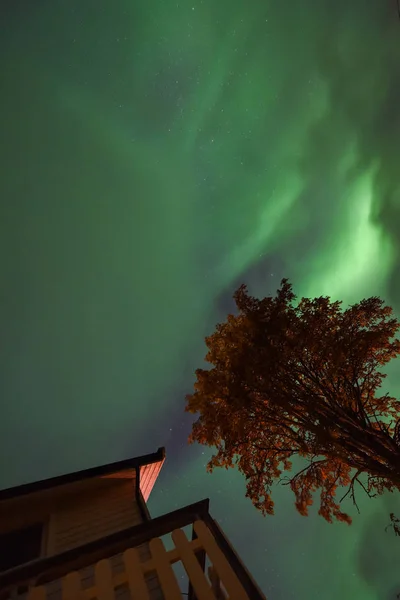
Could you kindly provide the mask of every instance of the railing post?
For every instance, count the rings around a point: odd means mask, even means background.
[[[221,588],[220,580],[214,568],[210,566],[208,569],[208,574],[212,587],[213,592],[215,596],[216,600],[226,600],[226,597],[224,593]]]
[[[205,571],[206,559],[206,554],[204,549],[202,549],[195,553],[195,554],[198,561],[203,571],[204,573]],[[188,600],[197,600],[192,584],[191,583],[189,579],[188,596]],[[192,524],[192,541],[196,539],[198,537],[194,529],[194,527]]]
[[[252,600],[265,600],[265,597],[258,586],[233,548],[231,544],[216,521],[215,521],[208,512],[203,519],[205,524],[214,538],[217,544],[229,562],[231,567],[235,573],[246,592],[248,596]]]

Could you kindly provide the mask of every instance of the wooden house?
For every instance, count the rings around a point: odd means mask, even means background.
[[[185,598],[192,600],[261,600],[265,598],[246,569],[216,522],[209,514],[207,499],[152,519],[146,503],[165,459],[165,450],[161,448],[155,453],[0,491],[0,600],[181,600]],[[187,578],[187,590],[183,592],[177,580],[176,567],[180,563]],[[189,525],[192,531],[188,538],[185,532]],[[168,537],[171,548],[165,546]]]

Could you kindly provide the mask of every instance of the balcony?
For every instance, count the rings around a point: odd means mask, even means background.
[[[30,562],[0,574],[0,600],[166,600],[249,600],[266,600],[264,596],[246,569],[219,526],[209,513],[209,500],[207,499],[60,554]],[[174,567],[180,562],[189,581],[187,594],[181,591]],[[162,538],[169,535],[172,539],[172,549],[166,549]],[[193,527],[190,540],[182,528]]]

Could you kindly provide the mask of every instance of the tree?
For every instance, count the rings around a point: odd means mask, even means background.
[[[329,297],[303,298],[297,303],[290,283],[283,279],[275,297],[267,297],[261,300],[251,296],[244,285],[233,294],[239,314],[229,316],[206,340],[208,351],[206,359],[212,366],[210,370],[198,369],[194,393],[186,396],[186,411],[199,414],[189,438],[190,443],[197,442],[218,449],[207,465],[208,472],[217,467],[238,467],[247,480],[247,496],[263,514],[273,514],[272,485],[277,482],[289,485],[294,493],[296,509],[305,517],[317,491],[320,495],[319,514],[330,522],[334,519],[351,523],[350,517],[340,510],[340,501],[349,494],[357,508],[355,487],[360,486],[370,497],[400,488],[400,403],[394,398],[378,392],[384,377],[381,368],[400,353],[400,343],[395,337],[400,324],[392,315],[392,309],[375,296],[343,309],[341,302],[332,302]],[[304,465],[294,476],[282,475],[292,470],[292,458],[302,458]],[[344,487],[348,490],[339,501],[337,492]]]

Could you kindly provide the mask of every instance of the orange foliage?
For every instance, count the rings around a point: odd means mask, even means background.
[[[291,285],[284,279],[276,295],[259,300],[249,295],[245,286],[241,286],[234,295],[238,311],[238,315],[229,315],[206,340],[208,351],[206,359],[212,366],[210,370],[198,369],[194,393],[187,396],[187,411],[198,415],[189,440],[217,448],[207,467],[210,471],[217,467],[238,467],[247,480],[247,495],[262,514],[273,514],[272,485],[278,481],[289,484],[295,496],[296,507],[300,514],[307,515],[316,491],[320,494],[319,514],[330,522],[334,519],[351,523],[350,517],[340,511],[340,502],[336,498],[338,488],[346,487],[355,504],[354,486],[357,482],[370,495],[400,487],[400,464],[399,427],[394,427],[400,417],[397,399],[376,394],[385,376],[379,369],[400,353],[400,343],[395,337],[400,324],[392,315],[392,309],[375,296],[343,310],[340,302],[331,302],[329,298],[302,299],[296,304]],[[291,458],[298,456],[306,461],[305,468],[290,478],[281,475],[292,470]],[[367,484],[359,478],[365,474]]]

